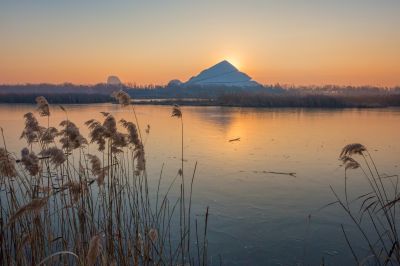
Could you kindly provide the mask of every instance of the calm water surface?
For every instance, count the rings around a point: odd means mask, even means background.
[[[221,259],[225,265],[319,265],[323,256],[327,265],[349,264],[354,263],[340,229],[340,223],[344,224],[354,242],[355,249],[359,252],[365,252],[356,231],[340,209],[334,206],[318,211],[320,207],[334,200],[329,185],[342,192],[344,171],[339,165],[338,154],[344,145],[354,142],[364,143],[369,149],[382,173],[400,174],[400,109],[340,110],[223,108],[219,107],[183,107],[185,167],[186,176],[190,177],[196,161],[198,162],[193,195],[193,211],[198,219],[202,219],[206,207],[210,206],[209,237],[209,253],[214,265],[219,265]],[[178,120],[171,117],[171,108],[164,106],[137,106],[140,125],[143,129],[148,124],[152,127],[146,141],[146,150],[150,180],[154,192],[163,162],[164,166],[161,191],[165,191],[180,167],[180,125]],[[0,105],[0,126],[4,128],[9,150],[19,153],[24,144],[19,138],[23,125],[23,113],[36,110],[34,105]],[[92,118],[101,119],[100,111],[110,112],[118,118],[134,120],[130,112],[116,105],[103,104],[99,105],[66,105],[70,119],[77,124],[85,136],[87,132],[84,122]],[[354,171],[349,179],[349,193],[355,197],[366,190],[366,185],[359,172]],[[55,127],[65,117],[61,110],[53,106],[50,124]],[[296,172],[296,177],[269,173],[268,172]],[[47,124],[45,119],[40,118],[40,123]],[[228,142],[235,138],[241,141]],[[306,219],[311,214],[310,222]]]

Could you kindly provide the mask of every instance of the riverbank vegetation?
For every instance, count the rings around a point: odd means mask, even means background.
[[[383,174],[379,171],[368,149],[364,145],[357,143],[345,145],[341,152],[339,158],[343,165],[344,169],[344,191],[332,188],[331,189],[336,201],[328,205],[336,204],[339,205],[355,227],[361,240],[354,240],[346,231],[348,224],[341,224],[341,229],[348,247],[352,254],[356,265],[400,265],[400,250],[398,230],[399,226],[398,210],[398,203],[400,202],[399,187],[399,176]],[[360,195],[352,195],[348,193],[348,179],[352,178],[352,171],[360,171],[362,176],[367,183],[368,191]],[[359,248],[361,245],[364,249],[360,252]]]
[[[45,97],[35,98],[38,105],[37,113],[46,119],[45,125],[40,124],[34,113],[30,112],[24,115],[25,127],[21,135],[27,146],[18,152],[8,150],[7,141],[3,135],[0,150],[0,265],[188,265],[204,265],[208,264],[207,253],[207,233],[208,207],[200,218],[194,219],[191,209],[193,184],[196,168],[190,174],[183,166],[183,134],[183,115],[178,106],[174,107],[172,115],[178,117],[182,122],[177,134],[178,138],[182,137],[182,163],[167,191],[161,192],[162,172],[159,177],[151,177],[158,179],[158,188],[150,187],[147,172],[144,136],[150,133],[150,127],[144,130],[139,126],[135,107],[130,104],[130,97],[122,90],[113,95],[122,108],[129,108],[131,117],[117,121],[111,113],[102,112],[103,120],[90,120],[85,123],[90,132],[88,136],[83,136],[78,128],[68,117],[68,108],[59,106],[66,116],[55,128],[51,115],[51,108]],[[178,196],[171,198],[169,194],[172,189],[178,189]]]

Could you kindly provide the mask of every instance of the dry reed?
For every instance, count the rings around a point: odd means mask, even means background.
[[[15,159],[9,154],[5,148],[0,148],[0,175],[2,176],[9,177],[13,177],[17,176],[17,173],[15,167]]]
[[[88,253],[86,259],[87,265],[91,265],[89,266],[95,265],[96,261],[100,254],[102,248],[101,243],[101,237],[100,235],[96,235],[91,238],[89,245]]]
[[[40,210],[47,204],[48,198],[46,197],[44,198],[36,198],[32,200],[32,201],[21,207],[10,217],[8,223],[9,225],[12,224],[18,219],[25,214],[29,212],[31,212],[35,214],[35,215],[39,215]]]
[[[36,98],[36,102],[38,106],[37,109],[41,117],[42,116],[50,116],[50,110],[48,102],[45,97],[41,96],[40,96]]]
[[[40,171],[39,158],[33,153],[35,152],[30,152],[28,148],[23,148],[21,152],[21,161],[25,168],[29,173],[32,176],[36,176],[39,172]]]
[[[399,239],[397,229],[399,225],[399,220],[396,215],[396,203],[400,200],[398,187],[399,179],[397,175],[388,176],[380,173],[377,168],[375,162],[368,150],[364,145],[357,143],[345,145],[338,158],[343,164],[345,171],[344,199],[341,198],[336,190],[331,187],[332,192],[336,199],[335,203],[339,204],[353,223],[364,242],[362,243],[357,242],[359,248],[360,244],[368,250],[367,254],[360,253],[354,248],[354,243],[346,232],[343,223],[341,226],[346,242],[357,265],[400,265],[400,252]],[[359,169],[361,174],[365,179],[369,187],[369,191],[357,197],[353,200],[349,201],[347,182],[349,169],[353,171]],[[362,159],[363,164],[357,160]]]
[[[183,187],[183,166],[180,170],[182,184],[171,183],[159,206],[158,201],[160,191],[158,186],[156,195],[151,194],[146,167],[146,154],[134,108],[132,107],[136,123],[124,119],[120,119],[121,132],[114,116],[110,113],[102,112],[102,121],[92,119],[85,123],[89,130],[89,141],[81,134],[78,126],[67,118],[57,128],[49,126],[50,106],[44,97],[37,98],[39,116],[47,116],[47,127],[41,126],[33,113],[25,113],[25,127],[21,136],[27,142],[27,147],[22,149],[20,159],[15,158],[6,148],[6,141],[0,149],[0,222],[0,265],[38,265],[51,264],[74,265],[175,265],[180,264],[201,265],[208,264],[205,233],[203,237],[203,243],[190,238],[190,221],[186,209],[191,207],[185,204],[185,192],[178,195],[181,208],[175,208],[176,204],[168,200],[168,193],[173,186]],[[119,91],[115,96],[122,106],[130,105],[129,95]],[[59,108],[67,115],[66,107]],[[180,224],[172,224],[179,218]],[[195,251],[201,255],[191,255]],[[196,233],[196,240],[201,238]],[[149,133],[150,125],[145,132]],[[182,122],[182,111],[180,117]]]

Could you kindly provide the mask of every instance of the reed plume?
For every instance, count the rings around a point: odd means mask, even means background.
[[[341,156],[340,159],[343,163],[345,167],[346,171],[348,169],[356,169],[360,167],[360,165],[356,160],[349,156],[345,155],[343,156]]]
[[[366,152],[366,149],[364,145],[357,143],[352,143],[354,144],[349,144],[345,146],[342,150],[340,154],[340,157],[347,156],[345,155],[351,156],[355,154],[357,154],[362,155],[365,150]]]
[[[30,152],[28,148],[23,148],[21,151],[21,161],[25,168],[29,173],[31,176],[35,176],[39,173],[40,169],[39,163],[39,159],[35,154],[34,152]]]
[[[125,106],[130,105],[131,99],[129,95],[125,92],[121,90],[120,91],[114,92],[112,93],[112,97],[114,97],[121,105]]]
[[[101,166],[101,162],[99,158],[95,155],[87,154],[88,157],[91,164],[92,172],[92,173],[96,178],[97,182],[99,186],[103,185],[104,183],[105,176],[106,176],[108,171],[104,168]]]
[[[89,127],[90,131],[91,143],[96,142],[98,145],[99,151],[103,151],[105,148],[106,139],[111,140],[111,153],[119,153],[123,151],[122,148],[126,147],[128,143],[127,136],[126,134],[121,133],[117,131],[117,124],[115,118],[110,114],[105,112],[101,112],[105,118],[104,122],[102,124],[98,121],[93,119],[87,121],[85,124]]]
[[[120,122],[123,127],[127,129],[128,133],[128,142],[133,145],[136,146],[140,144],[140,141],[136,125],[134,123],[126,121],[125,119],[121,119]]]
[[[62,148],[68,150],[66,151],[70,151],[81,147],[88,144],[87,140],[81,135],[78,127],[72,122],[68,120],[65,120],[60,123],[60,127],[61,126],[65,128],[60,131],[59,135],[63,137],[60,138],[60,143],[62,144]]]
[[[105,137],[111,138],[110,137],[117,132],[116,121],[114,117],[110,114],[108,114],[105,119],[103,123],[104,128],[106,129],[105,133]]]
[[[25,138],[27,142],[29,145],[35,142],[39,142],[40,137],[45,130],[45,128],[40,126],[39,123],[33,114],[34,113],[29,112],[24,115],[25,121],[25,126],[20,138]]]
[[[5,148],[0,148],[0,175],[2,176],[9,177],[13,177],[17,176],[17,172],[15,166],[16,161],[15,160],[7,151]]]
[[[37,109],[39,113],[40,116],[50,116],[50,111],[48,102],[45,97],[41,96],[37,96],[39,97],[36,97]]]
[[[126,147],[128,143],[127,138],[128,137],[124,134],[119,132],[115,132],[111,137],[112,141],[111,150],[112,153],[119,153],[123,152],[122,148]]]
[[[88,252],[86,258],[86,264],[90,266],[95,265],[97,259],[101,252],[102,247],[101,242],[101,237],[100,235],[96,235],[92,237],[89,243],[89,247]]]
[[[45,144],[49,144],[54,142],[54,140],[58,134],[58,130],[57,129],[53,127],[49,127],[49,128],[42,130],[41,134],[40,135],[40,141]]]
[[[36,198],[32,199],[32,201],[21,207],[10,217],[8,224],[9,225],[13,224],[19,218],[27,213],[32,213],[37,216],[42,208],[46,205],[48,201],[48,197],[44,197],[42,198]]]
[[[173,107],[172,112],[172,117],[182,118],[180,117],[182,117],[182,113],[180,108],[181,107],[175,104]]]
[[[107,130],[99,121],[92,119],[85,122],[85,125],[87,125],[90,131],[89,136],[91,138],[90,143],[96,143],[98,146],[98,150],[100,151],[104,151],[106,142],[105,138],[106,130]]]
[[[77,202],[79,198],[80,195],[86,193],[87,189],[88,191],[87,183],[82,181],[81,182],[77,181],[68,181],[63,185],[62,189],[68,189],[70,192],[72,196],[73,202]]]
[[[144,148],[142,144],[138,144],[140,145],[135,146],[134,151],[134,157],[137,161],[136,166],[136,171],[140,173],[141,172],[145,170],[146,163],[145,156]]]
[[[59,166],[65,162],[66,161],[66,157],[63,151],[60,149],[56,147],[51,147],[43,150],[39,153],[41,156],[50,158],[50,161],[57,166]]]

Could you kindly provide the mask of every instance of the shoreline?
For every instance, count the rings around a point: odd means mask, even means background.
[[[177,105],[185,107],[215,107],[238,108],[245,108],[268,109],[293,109],[291,108],[300,109],[324,109],[331,110],[338,109],[336,110],[353,109],[379,109],[396,108],[400,108],[400,106],[392,105],[385,106],[369,105],[340,106],[309,106],[301,105],[285,106],[287,105],[279,106],[247,105],[233,104],[229,104],[219,103],[214,100],[189,101],[176,99],[174,100],[162,99],[152,100],[136,100],[132,103],[135,105],[154,106],[170,106]],[[52,104],[61,105],[92,105],[113,104],[117,103],[110,101],[105,101],[103,102],[81,102],[77,103],[73,102],[52,102]],[[4,102],[0,101],[0,105],[12,105],[16,104],[21,105],[37,105],[33,102]]]

